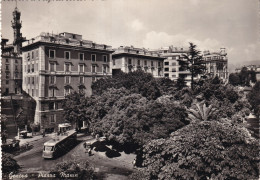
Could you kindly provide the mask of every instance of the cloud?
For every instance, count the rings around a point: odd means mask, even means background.
[[[140,20],[136,19],[130,23],[129,26],[135,31],[140,31],[146,28],[144,26],[143,24]]]
[[[149,48],[158,48],[171,45],[179,47],[187,47],[189,46],[189,42],[192,42],[197,45],[197,46],[201,51],[206,50],[214,51],[218,50],[222,47],[224,47],[218,40],[214,39],[208,38],[201,40],[197,39],[190,35],[182,34],[182,33],[174,35],[171,35],[165,32],[161,32],[151,31],[146,34],[144,39],[143,42],[143,46]]]

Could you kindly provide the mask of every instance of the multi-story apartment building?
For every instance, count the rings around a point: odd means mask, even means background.
[[[164,58],[160,56],[160,54],[152,52],[149,52],[148,50],[141,48],[136,48],[132,46],[121,46],[117,49],[116,49],[112,56],[112,70],[113,74],[116,74],[120,70],[127,73],[132,71],[141,70],[146,71],[144,72],[150,73],[155,77],[163,77],[163,62]]]
[[[226,54],[225,48],[221,48],[219,52],[215,52],[205,51],[203,53],[203,59],[205,60],[206,64],[206,74],[212,77],[218,76],[220,78],[225,81],[228,80],[228,63],[227,52]]]
[[[57,124],[64,121],[63,115],[62,102],[65,98],[65,96],[74,91],[85,92],[87,96],[92,94],[91,86],[92,82],[99,78],[107,76],[111,76],[111,71],[112,47],[104,44],[97,44],[91,41],[82,39],[82,35],[74,34],[65,32],[56,35],[47,33],[42,33],[37,37],[23,43],[22,53],[23,61],[23,89],[36,100],[37,106],[36,104],[35,122],[40,124],[41,128],[46,129],[53,130],[57,128]]]
[[[190,84],[191,80],[191,74],[189,70],[185,69],[182,65],[180,60],[181,60],[185,59],[183,55],[188,53],[189,51],[189,49],[187,48],[170,46],[168,47],[163,47],[159,49],[154,50],[150,50],[150,52],[154,52],[158,53],[163,57],[165,58],[164,63],[164,77],[168,77],[170,79],[175,81],[180,77],[184,78],[188,86]]]
[[[9,40],[5,39],[2,39],[2,59],[1,64],[2,62],[1,75],[1,91],[2,95],[16,94],[20,94],[22,91],[22,58],[18,56],[20,55],[14,53],[14,46],[12,45],[6,45],[3,41],[7,42]]]
[[[1,93],[2,95],[15,94],[20,94],[22,91],[22,61],[20,48],[22,43],[25,39],[26,38],[23,38],[21,33],[20,30],[22,26],[20,19],[21,14],[16,7],[13,13],[13,17],[12,26],[14,33],[14,40],[12,44],[7,44],[8,40],[3,38],[1,42],[1,44],[2,56],[1,54],[2,59],[1,64],[2,62],[1,75]]]

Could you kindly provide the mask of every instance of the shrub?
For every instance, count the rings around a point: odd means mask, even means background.
[[[20,168],[20,167],[17,162],[18,161],[14,160],[12,155],[4,152],[2,154],[2,172],[4,177],[6,177],[10,174],[9,173],[13,172],[13,174],[19,173],[18,172]]]
[[[83,180],[91,180],[95,178],[94,172],[94,168],[90,165],[88,161],[78,162],[80,161],[68,160],[70,161],[66,161],[58,163],[57,163],[54,169],[51,173],[55,173],[57,176],[58,177],[63,178],[59,176],[62,175],[59,173],[71,174],[75,174],[77,175],[76,179]]]

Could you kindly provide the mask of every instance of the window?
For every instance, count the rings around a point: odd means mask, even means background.
[[[172,72],[176,72],[176,68],[172,68]]]
[[[96,77],[92,77],[92,82],[95,82],[96,81]]]
[[[113,59],[113,65],[116,65],[115,59]]]
[[[56,118],[55,114],[51,115],[50,116],[50,123],[55,123],[56,122]],[[52,148],[53,148],[53,147],[52,146]],[[51,148],[51,150],[52,150],[52,149]],[[46,151],[47,151],[47,150],[46,149]]]
[[[50,58],[54,59],[55,57],[55,50],[49,50],[49,58]]]
[[[103,61],[106,62],[107,62],[107,55],[104,55],[103,57]]]
[[[6,80],[6,84],[9,84],[9,80]]]
[[[30,72],[30,65],[29,64],[27,69],[29,74]]]
[[[83,53],[79,53],[79,58],[80,60],[84,60],[84,54]]]
[[[70,64],[65,64],[65,71],[68,72],[70,71]]]
[[[27,55],[27,59],[29,62],[30,58],[30,53],[28,53]]]
[[[158,66],[160,67],[161,66],[161,62],[158,62]]]
[[[30,77],[28,77],[28,84],[30,84]],[[28,90],[28,92],[29,92],[29,91]]]
[[[34,84],[34,77],[32,77],[32,84]]]
[[[166,62],[163,64],[168,65],[169,65],[169,62]]]
[[[94,65],[92,65],[92,73],[96,73],[96,66]]]
[[[34,52],[32,50],[32,59],[34,59]]]
[[[146,67],[147,65],[147,61],[145,59],[144,64]]]
[[[6,79],[9,79],[9,73],[6,73]]]
[[[151,66],[154,66],[154,64],[152,60],[151,62]]]
[[[96,56],[97,55],[93,54],[91,56],[91,61],[96,61]]]
[[[53,87],[50,91],[50,96],[48,97],[55,97],[55,89]]]
[[[55,109],[54,104],[54,102],[50,102],[49,105],[49,110],[54,110]]]
[[[54,72],[55,70],[55,64],[54,63],[50,63],[50,72]]]
[[[19,66],[15,65],[15,70],[18,71],[18,67]]]
[[[169,74],[167,73],[166,72],[165,77],[169,77]]]
[[[16,65],[18,62],[18,60],[16,58],[15,61]]]
[[[80,79],[80,84],[83,84],[84,82],[84,77],[81,76]]]
[[[9,59],[6,59],[6,63],[9,63]]]
[[[18,78],[18,73],[16,71],[15,76],[15,78]]]
[[[34,72],[34,64],[32,64],[32,72]]]
[[[70,89],[69,88],[65,88],[64,91],[64,95],[66,96],[70,93]]]
[[[39,51],[37,49],[35,52],[35,56],[37,59],[39,55]]]
[[[70,59],[70,52],[69,51],[65,51],[65,59]]]
[[[9,88],[6,88],[6,94],[9,94]]]
[[[128,59],[128,65],[131,65],[132,63],[132,59]]]
[[[167,50],[164,50],[164,53],[167,53]]]
[[[140,60],[137,61],[138,66],[140,66]]]
[[[172,66],[176,66],[176,62],[174,62],[173,61]]]
[[[32,94],[30,95],[34,96],[34,89],[32,89]]]
[[[70,76],[65,76],[65,83],[68,84],[70,83]]]
[[[54,76],[50,76],[50,84],[54,84],[55,82],[55,77]]]
[[[107,73],[107,66],[105,65],[103,65],[103,73]]]
[[[83,65],[79,65],[79,72],[84,72],[83,67]]]
[[[9,65],[6,65],[6,70],[9,70]]]
[[[169,71],[169,68],[165,68],[164,71]]]

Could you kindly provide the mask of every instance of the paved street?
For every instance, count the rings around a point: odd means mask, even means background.
[[[126,155],[123,153],[121,153],[121,157],[115,158],[107,158],[104,153],[94,151],[94,156],[88,156],[83,147],[83,141],[91,139],[91,136],[79,135],[78,138],[78,144],[66,154],[56,159],[50,160],[42,158],[42,150],[44,142],[48,141],[52,136],[47,136],[43,138],[31,142],[30,145],[34,145],[32,149],[17,156],[15,158],[18,162],[18,163],[22,168],[22,172],[27,173],[43,171],[51,171],[55,167],[56,163],[72,159],[87,160],[95,167],[95,171],[99,173],[98,174],[100,179],[112,179],[116,177],[122,179],[126,179],[126,176],[132,172],[133,167],[131,163],[134,158],[134,155]]]

